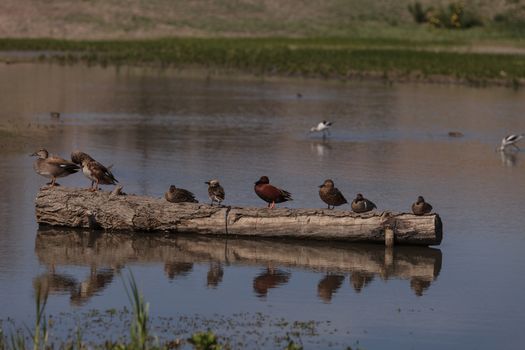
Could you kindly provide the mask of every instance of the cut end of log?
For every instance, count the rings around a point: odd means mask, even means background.
[[[438,214],[419,216],[408,213],[379,212],[375,211],[362,214],[339,210],[278,208],[278,209],[213,206],[201,203],[170,203],[161,198],[132,195],[122,196],[103,191],[91,192],[86,189],[56,188],[41,188],[36,199],[36,217],[39,224],[55,226],[100,229],[114,231],[122,230],[135,231],[165,231],[169,232],[216,235],[231,235],[255,237],[276,237],[324,240],[386,243],[388,227],[392,230],[392,244],[433,245],[441,244],[442,236],[442,222]]]

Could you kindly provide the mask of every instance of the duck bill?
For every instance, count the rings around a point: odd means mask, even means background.
[[[29,155],[31,157],[39,155],[35,152]]]
[[[325,186],[324,185],[320,185],[317,187],[321,188]]]
[[[203,183],[205,183],[205,184],[209,185],[211,183],[208,181]]]

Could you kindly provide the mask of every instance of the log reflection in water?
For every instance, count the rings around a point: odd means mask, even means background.
[[[416,295],[422,295],[440,273],[442,255],[438,248],[397,246],[393,248],[386,248],[382,245],[276,240],[261,240],[178,235],[149,234],[145,235],[119,233],[113,234],[71,229],[40,228],[36,237],[35,248],[39,261],[51,271],[57,266],[68,266],[77,265],[98,268],[104,267],[115,270],[129,263],[163,263],[165,272],[169,279],[188,274],[196,262],[210,264],[206,279],[206,287],[216,288],[221,282],[225,272],[223,266],[233,264],[239,265],[268,266],[305,269],[328,274],[326,279],[318,283],[318,296],[328,302],[338,288],[336,276],[349,275],[350,284],[357,293],[361,291],[376,277],[386,280],[393,278],[410,280],[410,286]],[[267,270],[255,277],[253,284],[254,290],[260,295],[267,295],[268,289],[280,286],[290,278],[290,274],[276,268],[275,271]],[[108,277],[97,276],[88,278],[90,282],[81,288],[83,295],[88,297],[96,292],[96,284],[101,288],[112,280]]]

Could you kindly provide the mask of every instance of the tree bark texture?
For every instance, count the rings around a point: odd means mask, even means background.
[[[407,213],[395,213],[388,211],[375,211],[363,214],[356,214],[349,211],[321,209],[299,209],[277,208],[272,210],[265,208],[220,207],[199,203],[170,203],[163,199],[133,195],[113,195],[104,191],[92,192],[83,189],[55,187],[40,189],[36,199],[36,216],[38,224],[69,227],[101,229],[109,231],[125,230],[130,231],[164,231],[176,233],[185,233],[215,235],[228,235],[268,237],[303,238],[307,239],[373,242],[385,242],[385,228],[393,228],[395,244],[438,245],[442,239],[442,224],[438,214],[419,216]]]

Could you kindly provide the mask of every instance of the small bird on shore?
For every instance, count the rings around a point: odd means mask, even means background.
[[[268,203],[268,208],[273,209],[276,203],[280,203],[292,200],[291,195],[289,192],[271,185],[270,185],[268,176],[262,176],[255,184],[254,189],[256,194],[262,199]]]
[[[500,151],[504,151],[507,147],[512,146],[517,150],[521,149],[515,144],[519,141],[525,136],[524,134],[511,134],[506,136],[502,139],[500,147],[497,149]]]
[[[335,187],[334,182],[330,179],[326,179],[323,184],[319,186],[320,190],[319,191],[319,195],[322,200],[328,205],[328,209],[333,209],[338,206],[348,203],[342,193]],[[332,208],[329,207],[332,206]]]
[[[110,170],[111,166],[110,167],[106,167],[94,159],[86,153],[79,151],[74,151],[71,155],[71,159],[74,163],[78,164],[82,167],[82,171],[85,176],[92,181],[89,190],[93,192],[98,191],[98,184],[107,185],[116,185],[118,182]]]
[[[214,202],[217,202],[220,207],[222,201],[224,201],[225,197],[225,192],[223,188],[217,179],[213,179],[206,182],[204,183],[208,185],[208,193],[209,197],[211,200],[211,204],[212,206]]]
[[[356,194],[356,198],[352,201],[351,206],[352,210],[356,213],[362,213],[370,211],[376,208],[377,208],[375,204],[369,200],[363,197],[364,196],[360,193]]]
[[[30,155],[38,157],[35,161],[33,165],[35,172],[40,175],[46,177],[53,179],[48,185],[52,187],[59,184],[56,183],[56,178],[60,177],[64,177],[77,172],[81,168],[76,164],[57,156],[49,155],[48,151],[43,148],[38,151]]]
[[[165,194],[165,199],[169,202],[176,203],[189,202],[194,203],[198,203],[193,193],[187,190],[171,185],[168,190]]]
[[[418,196],[417,201],[413,203],[411,208],[413,213],[416,215],[423,215],[431,212],[433,207],[429,203],[425,202],[424,198],[422,196]]]
[[[58,112],[52,111],[51,113],[50,111],[50,116],[55,119],[59,119],[60,117],[60,112]]]
[[[323,120],[318,125],[313,127],[310,129],[310,133],[317,132],[322,132],[323,138],[326,138],[327,134],[329,135],[330,133],[329,129],[333,123],[329,121]]]

